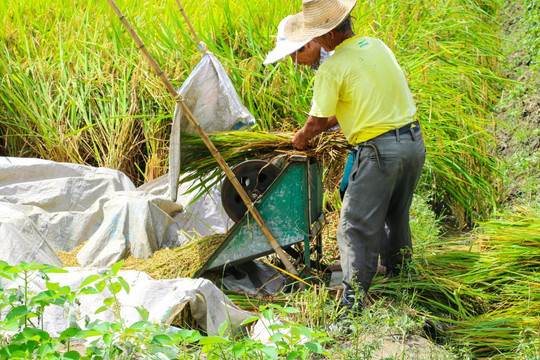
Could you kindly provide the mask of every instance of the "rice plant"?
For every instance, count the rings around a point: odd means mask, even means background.
[[[173,103],[105,2],[92,0],[84,4],[57,0],[52,7],[49,1],[39,0],[29,4],[22,1],[6,1],[0,12],[4,20],[0,27],[0,155],[32,156],[115,168],[125,172],[139,184],[167,172],[168,140]],[[492,156],[494,120],[488,115],[502,81],[497,72],[499,41],[496,35],[498,2],[452,0],[404,1],[370,0],[358,4],[353,14],[356,33],[382,38],[393,50],[408,76],[418,107],[418,116],[425,131],[428,153],[424,188],[435,188],[434,204],[441,204],[437,211],[450,213],[462,227],[486,216],[498,200],[497,160]],[[296,68],[289,59],[267,67],[261,66],[264,55],[273,45],[277,24],[283,16],[300,11],[300,3],[287,2],[208,0],[203,2],[184,1],[183,5],[202,41],[218,56],[244,103],[257,119],[256,129],[263,131],[290,131],[304,123],[309,109],[313,77],[309,69]],[[169,0],[144,7],[132,0],[117,2],[175,86],[179,87],[201,58],[175,1]]]
[[[438,335],[469,347],[478,356],[516,357],[538,352],[539,320],[539,213],[523,209],[488,217],[500,198],[501,175],[494,149],[497,124],[490,114],[506,81],[499,74],[500,40],[497,35],[500,0],[436,0],[414,1],[369,0],[358,3],[353,13],[355,33],[381,38],[394,51],[408,78],[416,102],[429,153],[419,190],[432,195],[432,204],[439,213],[452,215],[460,227],[481,223],[469,238],[423,242],[417,249],[412,268],[406,275],[388,281],[377,277],[372,289],[375,297],[399,298],[427,317]],[[114,168],[125,172],[138,184],[166,173],[173,102],[105,1],[89,0],[85,3],[61,0],[2,1],[0,8],[0,114],[0,155],[34,157]],[[249,158],[269,158],[290,152],[290,133],[304,123],[311,103],[312,71],[296,66],[288,59],[267,67],[261,66],[266,52],[272,48],[277,24],[286,15],[300,11],[300,2],[227,0],[183,1],[183,5],[200,37],[223,64],[243,102],[257,119],[256,132],[211,134],[211,138],[231,166]],[[134,0],[117,2],[175,86],[179,88],[201,57],[174,0],[142,5]],[[220,170],[197,136],[184,136],[184,179],[209,175],[206,185],[219,181]],[[314,142],[310,155],[319,157],[328,169],[325,179],[334,184],[348,150],[342,137],[326,135]],[[316,311],[312,325],[324,323],[322,308],[304,306],[303,311]],[[258,308],[253,299],[239,296],[245,307]],[[325,197],[340,207],[331,186]],[[533,51],[538,39],[531,30],[529,43]],[[536,2],[527,1],[527,6],[537,9]],[[300,301],[310,300],[310,294],[301,296]]]

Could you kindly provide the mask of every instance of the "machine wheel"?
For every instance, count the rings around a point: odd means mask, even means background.
[[[233,172],[252,201],[254,201],[263,194],[278,176],[281,171],[280,168],[266,161],[260,160],[248,160],[234,167]],[[238,222],[245,215],[247,208],[242,199],[228,178],[224,179],[221,192],[221,198],[223,206],[227,214],[233,221]]]

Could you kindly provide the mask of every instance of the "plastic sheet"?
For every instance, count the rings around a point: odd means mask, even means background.
[[[137,257],[146,258],[159,248],[179,246],[198,234],[203,236],[226,231],[232,222],[220,206],[219,190],[215,188],[197,199],[182,194],[191,185],[186,183],[179,189],[184,201],[190,204],[186,209],[169,199],[166,176],[137,189],[123,173],[114,170],[37,159],[0,157],[0,259],[14,265],[23,261],[62,267],[62,262],[56,254],[57,250],[70,251],[87,241],[76,256],[84,268],[68,268],[68,274],[50,274],[50,281],[76,289],[87,275],[101,273],[121,259],[129,252]],[[131,323],[141,320],[135,306],[143,306],[149,313],[151,321],[171,324],[188,302],[195,321],[214,334],[222,322],[228,320],[236,326],[251,315],[236,307],[214,284],[204,279],[186,279],[154,280],[145,273],[134,271],[122,271],[118,274],[127,280],[131,289],[130,294],[119,294],[122,317]],[[53,334],[63,331],[68,325],[68,310],[61,307],[50,307],[44,315],[45,329]],[[97,318],[95,311],[110,294],[104,293],[84,296],[76,312],[79,316],[80,325],[84,326],[84,317]],[[43,279],[37,278],[30,285],[30,291],[40,292],[46,289]],[[99,318],[106,321],[115,321],[113,312],[99,313]],[[13,285],[0,278],[0,288]],[[0,311],[0,319],[5,315],[5,309]]]
[[[185,208],[170,200],[165,177],[137,189],[123,173],[110,169],[33,159],[0,157],[0,239],[0,259],[12,264],[24,261],[61,266],[55,251],[71,251],[86,242],[77,255],[80,265],[100,267],[111,266],[129,253],[140,258],[148,258],[159,248],[180,246],[190,241],[194,237],[226,232],[232,223],[221,207],[219,192],[216,187],[196,200],[182,194],[193,184],[183,184],[180,191],[183,200],[190,205]]]
[[[189,279],[185,278],[166,280],[154,280],[145,273],[136,271],[119,271],[118,276],[122,277],[129,284],[130,290],[129,294],[124,291],[119,292],[116,296],[120,305],[120,310],[119,314],[128,326],[143,319],[136,308],[142,306],[148,313],[148,321],[166,324],[172,324],[178,317],[186,305],[190,304],[191,314],[200,326],[210,333],[217,334],[220,324],[226,321],[236,326],[253,315],[236,307],[216,286],[206,279]],[[96,310],[103,305],[103,300],[113,295],[106,289],[100,293],[83,295],[79,296],[75,310],[67,307],[53,306],[47,307],[43,315],[44,330],[55,336],[70,326],[69,321],[75,320],[81,328],[85,328],[86,317],[91,321],[98,319],[103,321],[114,322],[117,316],[112,310],[104,311],[96,314]],[[68,286],[75,291],[81,284],[84,279],[91,275],[101,275],[106,269],[83,270],[75,268],[67,268],[69,273],[50,273],[48,281],[63,286]],[[28,292],[38,293],[46,290],[45,280],[37,277],[28,284]],[[0,278],[0,284],[3,289],[17,286],[13,282]],[[0,315],[3,319],[9,309],[1,309]],[[67,316],[70,312],[76,315],[76,319],[71,319]]]
[[[206,132],[215,132],[235,130],[241,130],[255,123],[254,117],[241,102],[224,68],[213,54],[207,50],[200,62],[177,92],[185,98],[184,103],[190,110],[201,127]],[[195,128],[186,117],[181,108],[177,105],[175,111],[170,140],[169,167],[169,186],[171,190],[170,194],[173,201],[177,201],[177,185],[179,180],[181,161],[181,147],[180,136],[181,132],[192,133],[197,133]]]

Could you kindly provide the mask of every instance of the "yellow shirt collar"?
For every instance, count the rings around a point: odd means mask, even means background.
[[[360,35],[354,35],[354,36],[349,38],[345,40],[337,46],[336,47],[334,50],[335,51],[340,50],[338,49],[344,46],[348,43],[354,40],[355,39],[363,37]]]

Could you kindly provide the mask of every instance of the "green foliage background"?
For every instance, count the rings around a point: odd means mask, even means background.
[[[137,183],[148,181],[167,172],[168,140],[173,107],[173,102],[105,0],[76,1],[58,0],[15,1],[2,0],[0,31],[0,155],[32,157],[109,167],[123,171]],[[461,226],[485,217],[498,200],[500,185],[497,160],[493,156],[493,133],[496,124],[489,114],[503,82],[498,72],[499,41],[497,37],[499,1],[434,0],[416,1],[371,0],[359,2],[352,14],[357,33],[380,38],[392,48],[408,77],[418,108],[418,117],[424,129],[428,152],[426,170],[421,186],[434,192],[433,203],[439,213],[451,214]],[[204,1],[184,1],[183,5],[200,37],[222,62],[243,102],[258,120],[257,130],[268,131],[297,128],[304,122],[310,102],[312,75],[309,69],[296,69],[289,59],[268,68],[261,66],[265,53],[273,47],[273,36],[280,18],[300,10],[300,1],[252,1],[208,0]],[[175,86],[179,87],[200,60],[200,55],[174,0],[165,0],[142,4],[138,1],[126,0],[117,3]]]

